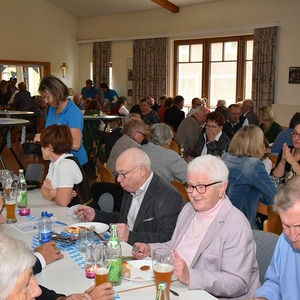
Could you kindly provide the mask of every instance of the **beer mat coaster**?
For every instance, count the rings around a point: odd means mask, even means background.
[[[115,293],[114,296],[114,300],[122,300],[122,299],[119,295]]]
[[[78,251],[78,240],[76,243],[72,244],[68,244],[61,242],[56,242],[56,246],[62,251],[66,251],[74,261],[80,268],[84,270],[85,268],[85,259],[83,255]],[[34,234],[36,235],[33,235],[31,248],[32,248],[33,251],[36,247],[40,246],[39,238],[38,234]]]
[[[38,219],[35,217],[31,215],[27,216],[24,217],[30,221],[22,223],[18,223],[12,224],[12,226],[13,228],[21,233],[25,234],[32,233],[36,233],[38,229]],[[62,226],[66,226],[67,224],[56,218],[51,217],[52,224],[52,228],[53,230],[61,228]]]

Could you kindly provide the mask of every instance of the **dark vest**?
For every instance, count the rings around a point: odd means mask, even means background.
[[[76,191],[77,195],[78,196],[74,197],[68,206],[72,206],[78,204],[85,204],[91,206],[92,206],[93,200],[87,176],[79,162],[77,158],[73,156],[67,156],[69,157],[65,157],[65,159],[69,159],[74,161],[78,166],[79,167],[82,174],[83,179],[82,180],[79,184],[74,184],[74,185],[73,189]]]

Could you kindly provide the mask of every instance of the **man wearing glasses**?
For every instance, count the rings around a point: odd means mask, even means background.
[[[182,197],[171,184],[152,172],[150,159],[143,151],[137,148],[130,148],[122,153],[118,158],[116,162],[116,170],[115,175],[117,180],[125,191],[122,201],[119,222],[117,225],[117,231],[119,239],[132,245],[138,241],[147,242],[164,242],[170,240],[175,227],[178,215],[182,209],[183,203]],[[100,211],[95,210],[90,207],[82,206],[77,209],[77,215],[81,220],[88,221],[97,221],[101,222]]]

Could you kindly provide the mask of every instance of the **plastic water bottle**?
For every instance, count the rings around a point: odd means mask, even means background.
[[[27,186],[24,174],[24,170],[20,168],[19,172],[19,176],[16,187],[17,191],[17,206],[20,208],[26,208],[27,206]]]
[[[107,247],[107,265],[109,269],[109,276],[108,280],[115,286],[121,284],[122,280],[122,254],[121,245],[117,235],[117,225],[115,224],[111,226],[111,229],[110,238]]]
[[[39,240],[41,244],[43,244],[50,241],[51,239],[51,232],[52,230],[51,225],[51,221],[50,217],[54,214],[49,214],[45,211],[44,210],[41,214],[41,217],[38,222],[39,236]]]

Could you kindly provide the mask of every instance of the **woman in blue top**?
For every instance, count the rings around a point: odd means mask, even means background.
[[[233,204],[244,213],[253,229],[257,228],[255,220],[257,212],[257,206],[259,201],[266,205],[272,205],[274,196],[277,190],[273,182],[269,176],[262,161],[260,160],[264,155],[264,135],[261,129],[255,125],[248,125],[239,129],[232,139],[227,152],[222,157],[229,170],[229,181],[226,193]]]
[[[52,75],[48,75],[42,79],[39,88],[39,92],[44,99],[45,97],[45,102],[50,105],[47,112],[46,118],[45,127],[47,127],[53,124],[63,125],[67,125],[71,130],[73,141],[72,149],[70,152],[77,158],[79,162],[82,166],[88,162],[88,158],[82,142],[82,135],[83,127],[84,123],[82,114],[80,110],[74,103],[74,102],[68,99],[68,87],[59,79]],[[40,141],[40,135],[36,135],[34,141]]]

